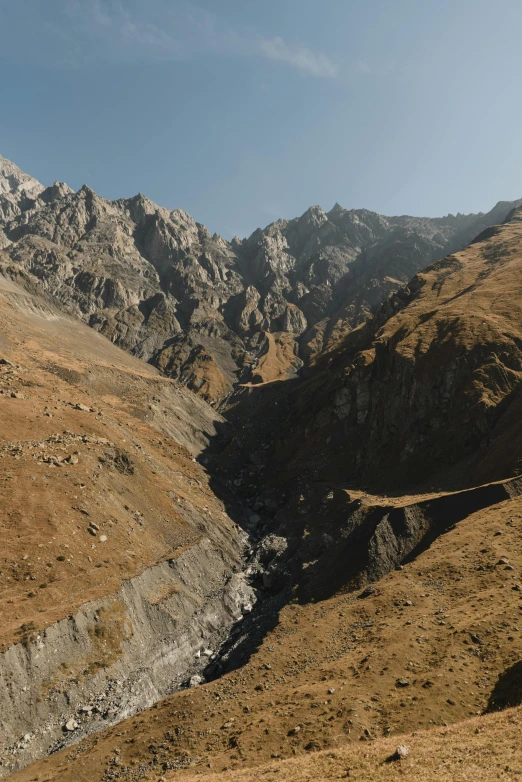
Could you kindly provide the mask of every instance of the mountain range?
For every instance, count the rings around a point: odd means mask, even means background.
[[[0,157],[0,260],[2,272],[30,289],[43,291],[119,346],[159,368],[167,376],[176,378],[214,405],[222,406],[238,384],[254,384],[293,377],[323,353],[332,350],[347,332],[373,315],[384,300],[432,261],[464,247],[481,231],[504,220],[515,204],[501,201],[487,214],[449,216],[443,218],[385,217],[367,210],[345,210],[337,204],[329,213],[313,206],[298,219],[277,221],[246,238],[227,241],[206,229],[181,210],[168,211],[141,195],[112,202],[101,198],[85,185],[76,193],[61,182],[46,188]]]
[[[77,193],[62,182],[46,187],[0,157],[0,531],[0,776],[23,782],[125,782],[187,780],[204,775],[212,782],[325,779],[513,780],[522,773],[522,757],[517,740],[522,704],[520,648],[522,497],[522,201],[500,202],[487,214],[388,218],[366,210],[312,207],[299,218],[278,221],[244,239],[224,240],[181,211],[161,208],[142,195],[109,202],[84,185]]]

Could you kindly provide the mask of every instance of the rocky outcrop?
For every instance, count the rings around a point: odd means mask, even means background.
[[[114,201],[101,198],[85,185],[76,193],[60,182],[45,189],[2,157],[0,171],[0,227],[5,256],[1,263],[2,272],[33,290],[42,291],[123,348],[161,368],[213,404],[223,404],[238,384],[284,379],[340,344],[348,332],[377,310],[383,300],[433,260],[464,245],[479,232],[504,218],[513,205],[501,202],[488,215],[450,215],[444,218],[385,217],[366,210],[346,210],[337,205],[327,214],[317,205],[295,220],[280,220],[244,239],[227,242],[178,209],[169,212],[142,196]],[[271,335],[270,344],[285,345],[263,373],[256,371],[269,343],[265,335]]]
[[[0,581],[0,777],[33,760],[149,706],[198,675],[202,681],[234,624],[251,609],[257,598],[243,574],[251,552],[248,539],[211,488],[208,474],[196,459],[216,435],[224,420],[196,395],[120,349],[49,301],[38,298],[0,275],[0,317],[3,323],[0,362],[0,530],[2,537]]]
[[[519,207],[502,226],[490,231],[464,251],[455,253],[427,268],[384,302],[374,319],[345,338],[338,350],[323,360],[296,392],[294,412],[280,440],[278,463],[290,472],[301,472],[357,485],[382,486],[412,485],[424,481],[453,480],[462,485],[477,484],[517,473],[520,430],[518,419],[522,370],[522,321],[518,302],[522,291],[521,263],[522,233]]]
[[[0,247],[9,243],[1,230],[2,224],[16,217],[25,209],[29,208],[33,199],[38,197],[44,188],[37,180],[26,174],[10,161],[0,156]]]
[[[362,507],[353,513],[342,541],[336,547],[330,563],[332,570],[343,570],[343,586],[352,581],[352,586],[361,586],[369,582],[376,582],[396,567],[416,557],[441,535],[472,514],[522,494],[522,479],[514,479],[506,482],[485,485],[465,491],[432,498],[427,500],[406,505],[384,505]]]
[[[0,777],[6,776],[36,758],[79,740],[149,706],[178,689],[194,677],[203,683],[205,669],[216,656],[232,625],[251,609],[256,596],[240,572],[242,563],[242,537],[231,534],[227,545],[219,548],[208,537],[175,558],[161,563],[123,584],[122,589],[112,596],[86,604],[81,610],[40,633],[29,624],[24,627],[22,640],[0,656],[0,702],[1,710]]]

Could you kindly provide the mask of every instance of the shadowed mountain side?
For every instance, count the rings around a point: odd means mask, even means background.
[[[516,209],[504,224],[463,250],[433,264],[387,300],[372,320],[349,335],[335,353],[322,359],[295,392],[292,414],[279,436],[274,455],[278,469],[289,477],[299,475],[343,486],[403,487],[424,485],[426,489],[465,487],[518,474],[521,435],[522,319],[522,210]]]
[[[0,777],[35,759],[153,704],[208,666],[208,658],[196,656],[199,649],[218,648],[244,613],[251,610],[255,596],[242,572],[248,545],[247,535],[234,523],[210,488],[207,472],[195,461],[223,420],[211,407],[183,386],[129,355],[43,298],[33,296],[0,275],[0,416],[2,423],[0,438],[0,617]]]
[[[490,697],[486,711],[497,711],[516,706],[522,705],[522,661],[518,661],[501,673]]]
[[[113,729],[33,765],[12,778],[19,782],[41,779],[74,782],[83,774],[94,782],[111,780],[199,778],[201,772],[217,779],[251,779],[269,767],[284,775],[287,761],[298,764],[295,780],[311,779],[319,750],[344,760],[334,775],[319,778],[343,778],[348,767],[356,778],[367,768],[369,781],[381,762],[388,776],[399,776],[398,766],[383,764],[398,745],[405,742],[411,749],[411,767],[401,761],[400,767],[413,779],[435,780],[437,775],[422,777],[416,746],[423,735],[433,763],[443,753],[449,736],[463,729],[454,724],[473,718],[473,731],[485,769],[490,767],[494,750],[485,751],[491,717],[481,717],[500,681],[520,660],[520,599],[522,499],[516,495],[464,517],[409,561],[380,578],[370,591],[343,592],[318,603],[293,601],[278,609],[278,618],[242,666],[226,672],[220,678],[175,695]],[[514,762],[510,744],[496,758],[495,774]],[[412,496],[401,500],[412,507],[427,501]],[[365,767],[363,757],[372,757],[378,746],[378,761]],[[435,503],[458,503],[458,498],[439,498]],[[478,502],[466,500],[466,508],[472,511]],[[472,759],[458,756],[465,769]],[[331,570],[325,565],[322,578],[329,579]],[[451,774],[447,779],[467,779]]]

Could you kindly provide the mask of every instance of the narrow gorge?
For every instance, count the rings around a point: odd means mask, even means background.
[[[474,712],[485,710],[494,682],[508,668],[508,656],[468,654],[468,637],[490,637],[492,603],[471,612],[474,588],[489,589],[511,611],[519,590],[513,563],[522,491],[519,456],[522,361],[521,279],[522,226],[520,202],[500,202],[490,213],[439,218],[385,217],[366,210],[310,208],[300,219],[278,221],[244,239],[225,241],[179,210],[165,210],[142,196],[108,202],[84,185],[77,193],[60,182],[46,188],[0,157],[0,402],[6,410],[0,448],[1,513],[0,599],[4,621],[0,637],[0,776],[24,780],[46,778],[48,765],[66,782],[91,758],[91,780],[139,780],[159,772],[198,771],[217,757],[218,769],[331,747],[329,734],[306,716],[311,703],[350,740],[406,729],[400,709],[381,708],[380,685],[396,691],[424,688],[409,704],[419,726],[429,728],[434,707],[453,708],[460,719],[470,712],[436,685],[459,641],[485,691],[472,692]],[[404,662],[393,640],[414,626],[402,612],[427,604],[417,629],[433,614],[437,629],[430,658]],[[487,531],[487,541],[466,543],[477,563],[465,592],[453,541],[476,526]],[[340,695],[352,676],[366,713]],[[169,724],[156,724],[160,710],[169,710]],[[230,716],[226,721],[220,707],[229,700]],[[483,629],[466,628],[469,616]],[[392,653],[382,652],[386,632]]]

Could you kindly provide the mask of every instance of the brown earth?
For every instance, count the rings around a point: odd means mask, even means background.
[[[465,737],[477,729],[484,752],[502,729],[495,719],[480,717],[490,707],[512,706],[522,701],[520,672],[522,588],[521,577],[522,498],[511,499],[467,517],[414,560],[384,577],[366,598],[363,593],[341,593],[323,602],[291,603],[280,612],[278,622],[246,665],[209,684],[179,693],[101,735],[92,736],[78,746],[48,758],[13,776],[17,780],[158,780],[210,773],[210,779],[249,779],[274,772],[281,779],[331,778],[338,778],[349,766],[355,780],[398,775],[399,766],[378,766],[403,740],[412,748],[411,758],[398,764],[411,778],[433,780],[450,763],[445,778],[467,779],[480,768],[505,774],[499,778],[514,779],[522,759],[495,748],[492,758],[478,758],[478,737],[469,749]],[[503,747],[512,742],[517,711],[501,722],[509,728]],[[444,732],[438,728],[474,718],[472,722]],[[425,731],[412,738],[400,738],[411,731]],[[322,750],[334,751],[334,756],[310,754]],[[450,776],[463,765],[462,776]],[[180,777],[174,771],[188,767]],[[422,761],[432,753],[427,767]],[[452,736],[447,746],[442,737]]]
[[[361,782],[376,782],[409,779],[415,782],[431,782],[438,779],[447,782],[491,782],[495,780],[517,780],[522,774],[522,757],[519,741],[521,710],[515,709],[500,715],[472,719],[443,729],[417,732],[392,739],[380,739],[369,745],[344,747],[282,762],[274,761],[252,772],[234,771],[209,775],[207,779],[217,782],[256,782],[260,778],[273,782],[280,780],[287,782],[311,782],[336,779],[352,779]],[[394,759],[399,743],[409,749],[407,758],[398,762]],[[177,780],[190,779],[184,775],[176,775]]]
[[[522,758],[514,746],[520,710],[484,716],[485,712],[522,704],[521,642],[522,576],[522,498],[515,496],[469,514],[438,532],[371,587],[355,589],[348,577],[343,547],[333,537],[327,557],[316,551],[315,540],[329,536],[335,517],[314,510],[311,487],[350,495],[349,501],[373,508],[399,508],[448,496],[451,491],[510,478],[520,473],[522,346],[522,210],[517,210],[506,224],[489,230],[470,247],[434,264],[389,298],[373,320],[346,336],[340,327],[335,351],[320,359],[303,381],[268,383],[286,375],[293,344],[272,334],[258,367],[261,388],[244,387],[230,418],[252,411],[238,435],[216,459],[226,463],[225,473],[250,504],[245,475],[290,498],[272,512],[274,529],[287,535],[302,557],[289,560],[294,594],[274,608],[272,625],[240,666],[235,660],[219,679],[178,693],[105,731],[33,764],[11,777],[22,782],[188,779],[199,774],[217,780],[408,777],[412,779],[516,779],[522,771]],[[193,546],[201,536],[183,512],[188,505],[218,528],[234,528],[194,455],[204,449],[223,422],[205,403],[49,305],[1,279],[0,308],[4,324],[0,341],[0,403],[3,407],[0,459],[2,549],[0,563],[1,643],[31,643],[35,634],[92,598],[115,593],[124,580]],[[93,641],[103,665],[117,656],[129,630],[115,603],[110,614],[101,614],[100,632]],[[411,748],[407,759],[384,763],[400,742]],[[260,456],[251,448],[266,436],[275,439]],[[198,351],[193,366],[204,368],[208,359]],[[208,382],[206,370],[195,380]]]
[[[140,573],[150,565],[174,556],[201,536],[183,517],[186,503],[219,525],[233,525],[209,487],[206,473],[193,459],[215,433],[220,417],[188,391],[117,348],[86,327],[0,277],[0,316],[3,322],[0,355],[0,402],[2,425],[0,436],[0,526],[3,541],[0,556],[0,641],[3,647],[70,614],[84,602],[119,590],[122,580]]]
[[[431,265],[388,299],[373,319],[340,340],[337,350],[321,358],[306,380],[297,388],[287,425],[281,428],[274,456],[278,478],[302,475],[349,487],[398,493],[461,488],[501,479],[519,473],[521,431],[522,327],[522,209],[514,210],[505,224],[489,229],[467,248]]]

